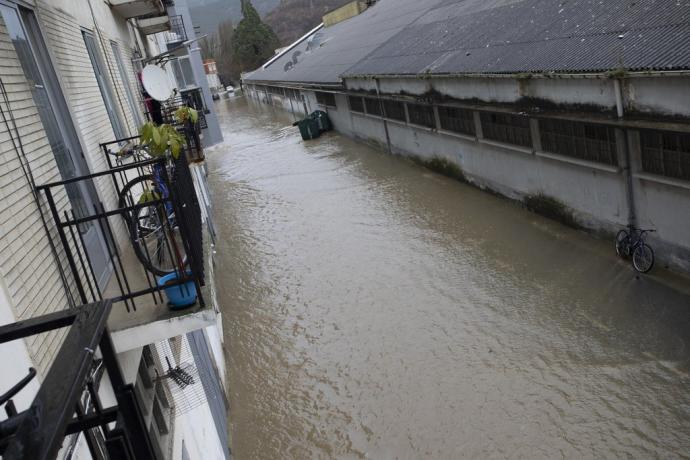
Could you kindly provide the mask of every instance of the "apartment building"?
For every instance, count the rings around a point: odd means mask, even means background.
[[[248,93],[256,102],[278,106],[300,115],[319,109],[327,111],[336,130],[390,152],[430,160],[442,159],[455,166],[469,183],[521,202],[538,203],[544,210],[592,232],[611,236],[628,225],[657,230],[649,239],[661,264],[686,272],[690,272],[690,178],[690,56],[688,49],[690,9],[686,3],[649,0],[641,2],[585,0],[567,3],[544,0],[497,1],[463,0],[380,0],[367,6],[357,2],[344,17],[323,19],[325,23],[243,78]]]
[[[170,70],[186,57],[199,84],[176,83],[178,104],[196,104],[204,121],[199,138],[206,147],[220,140],[210,95],[193,36],[170,44],[172,26],[183,26],[180,9],[172,0],[34,0],[1,1],[0,6],[0,183],[0,349],[4,370],[0,375],[0,392],[4,392],[0,452],[6,458],[229,458],[221,316],[215,297],[212,258],[213,230],[202,156],[186,152],[172,165],[153,159],[119,156],[137,142],[139,126],[149,118],[138,73],[145,64],[156,63]],[[193,307],[171,310],[157,282],[167,270],[155,262],[135,221],[156,205],[124,198],[127,185],[156,170],[164,172],[156,184],[169,192],[158,200],[171,209],[160,245],[174,246],[179,266],[166,269],[186,274],[197,293]]]

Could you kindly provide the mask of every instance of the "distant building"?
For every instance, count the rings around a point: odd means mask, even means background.
[[[250,98],[298,113],[326,110],[338,131],[400,154],[443,158],[459,166],[469,182],[518,200],[536,196],[558,201],[577,223],[596,232],[612,233],[629,224],[658,230],[651,238],[659,260],[678,269],[690,271],[690,131],[690,9],[685,1],[649,0],[644,2],[584,0],[568,3],[545,0],[426,0],[382,0],[363,10],[359,1],[342,10],[355,16],[311,32],[258,69],[242,76]]]
[[[217,70],[216,61],[212,59],[207,59],[203,61],[204,69],[209,87],[212,93],[217,93],[223,90],[223,87],[220,81]]]

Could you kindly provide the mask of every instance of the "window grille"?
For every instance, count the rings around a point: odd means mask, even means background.
[[[435,128],[436,126],[434,112],[432,106],[423,105],[419,104],[407,104],[409,119],[410,123],[431,128]]]
[[[526,147],[532,147],[532,142],[530,129],[529,118],[525,116],[514,115],[510,114],[481,112],[480,115],[481,124],[484,138],[500,142]]]
[[[544,119],[539,121],[540,134],[543,150],[549,152],[580,159],[612,165],[618,165],[615,136],[615,131],[612,127],[565,120]]]
[[[645,172],[686,180],[690,180],[690,134],[661,131],[642,131],[640,136],[642,153],[642,167]]]
[[[366,113],[370,115],[382,116],[380,101],[374,98],[364,98],[366,109]]]
[[[350,108],[351,111],[360,113],[364,113],[364,107],[363,100],[361,97],[355,96],[348,96],[348,101]]]
[[[383,102],[386,118],[394,120],[402,121],[406,121],[405,110],[403,103],[399,101],[388,100],[384,100]]]
[[[476,130],[473,112],[467,109],[440,106],[438,109],[441,128],[445,130],[468,135],[476,136]]]
[[[332,93],[320,92],[316,92],[317,103],[324,106],[331,107],[336,107],[336,102],[335,95]]]

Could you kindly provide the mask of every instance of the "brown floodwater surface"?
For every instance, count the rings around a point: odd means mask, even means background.
[[[482,458],[681,457],[690,455],[690,298],[682,280],[656,269],[651,276],[636,277],[629,264],[615,257],[613,245],[525,211],[514,203],[427,171],[400,157],[388,155],[334,133],[303,143],[290,115],[237,98],[216,103],[226,143],[207,153],[218,238],[216,272],[224,324],[230,399],[231,445],[235,459],[380,458]]]

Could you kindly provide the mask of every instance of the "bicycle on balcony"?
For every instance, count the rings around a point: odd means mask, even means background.
[[[640,273],[647,273],[653,268],[655,259],[653,249],[645,242],[645,236],[649,233],[656,231],[652,229],[640,229],[631,225],[627,230],[620,230],[616,236],[615,241],[616,253],[623,258],[631,258],[633,267]]]
[[[131,209],[121,214],[127,228],[134,253],[147,270],[159,276],[164,276],[173,272],[183,270],[187,263],[187,258],[171,196],[171,183],[176,174],[177,163],[184,141],[174,128],[168,125],[162,131],[157,127],[145,125],[140,142],[136,142],[135,138],[127,140],[115,151],[108,149],[107,153],[114,157],[114,164],[118,166],[129,164],[141,166],[131,170],[130,175],[122,175],[119,180],[125,184],[118,188],[118,205],[120,209]],[[152,134],[151,129],[156,129],[156,135]]]

